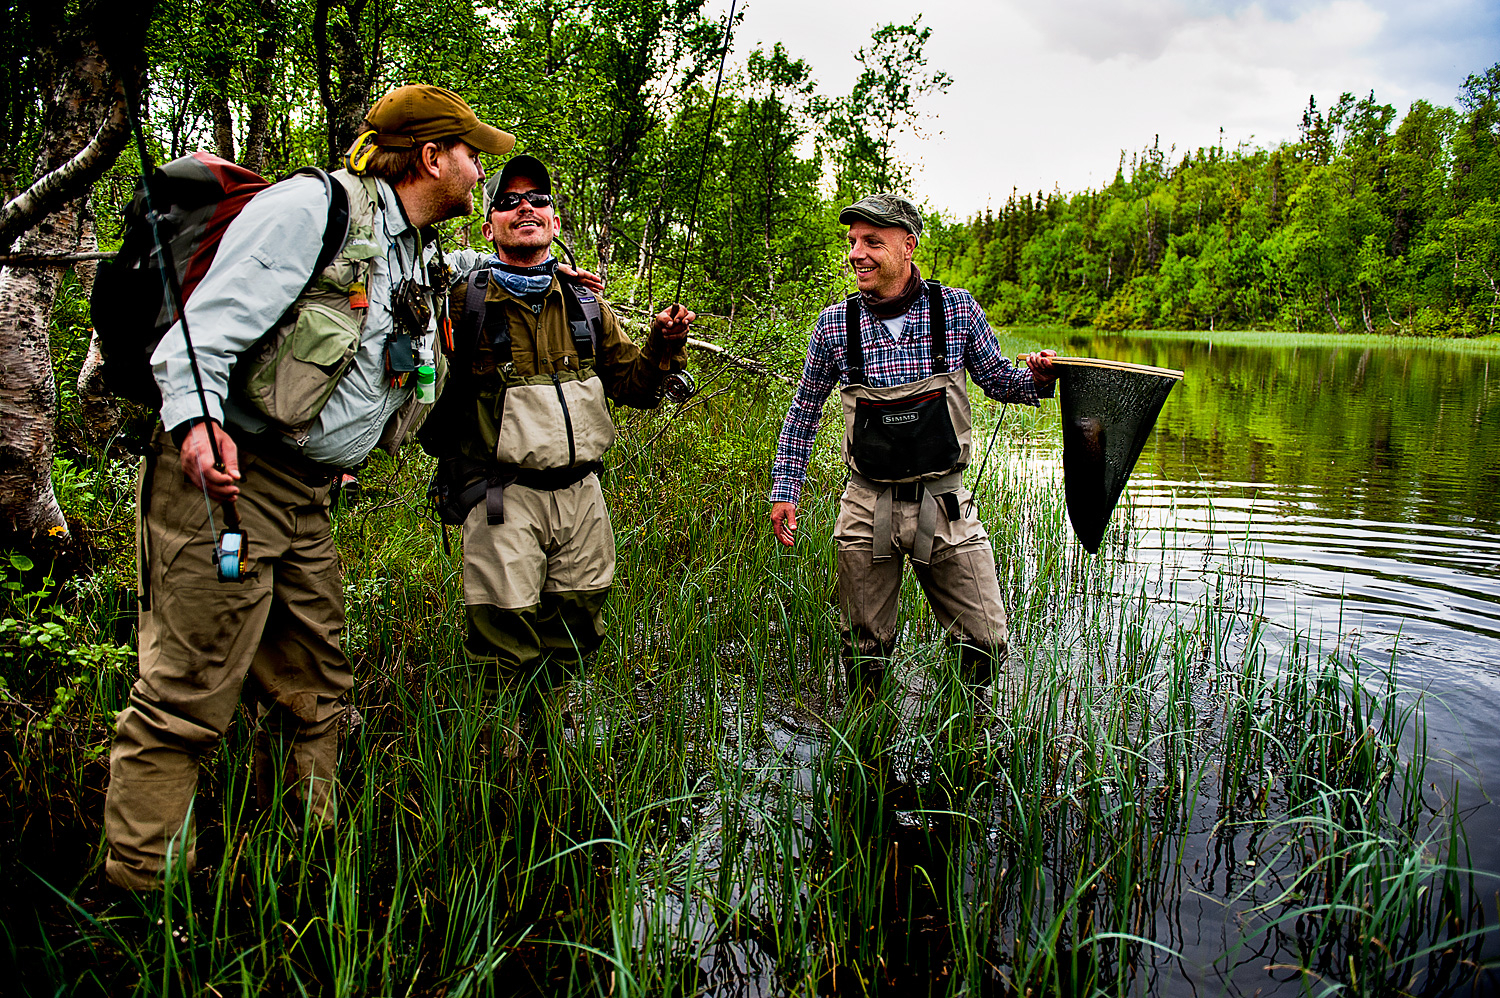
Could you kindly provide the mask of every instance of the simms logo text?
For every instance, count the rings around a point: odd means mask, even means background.
[[[915,412],[908,412],[904,413],[882,414],[882,420],[883,424],[888,425],[896,425],[914,422],[918,420],[919,414]]]

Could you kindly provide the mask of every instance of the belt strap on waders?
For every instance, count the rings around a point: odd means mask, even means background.
[[[962,486],[962,471],[955,471],[931,481],[907,483],[878,482],[851,471],[851,480],[858,486],[878,492],[874,513],[872,561],[879,563],[893,557],[893,506],[895,501],[920,502],[916,534],[911,554],[913,563],[923,565],[930,564],[934,543],[939,505],[950,523],[961,517],[956,493]]]

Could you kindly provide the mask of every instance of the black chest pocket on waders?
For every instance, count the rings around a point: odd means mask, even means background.
[[[858,471],[867,477],[878,480],[891,481],[947,472],[960,462],[961,449],[950,415],[946,389],[939,388],[903,398],[888,400],[856,399],[851,451]]]

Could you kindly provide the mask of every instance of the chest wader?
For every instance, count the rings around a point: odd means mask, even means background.
[[[603,337],[602,309],[591,291],[565,279],[560,281],[570,336],[578,358],[578,370],[524,378],[508,373],[512,358],[510,324],[504,309],[488,310],[489,268],[486,264],[470,274],[462,314],[456,328],[451,383],[419,437],[430,452],[443,453],[443,437],[461,431],[450,421],[465,403],[472,403],[474,359],[481,337],[506,381],[505,399],[493,432],[496,438],[494,461],[477,462],[456,453],[441,458],[428,494],[444,526],[444,544],[447,549],[446,525],[462,526],[473,506],[484,500],[489,525],[504,523],[504,488],[512,483],[547,492],[569,487],[603,468],[601,457],[615,436],[598,376],[589,366]]]
[[[965,373],[948,369],[945,314],[940,283],[926,281],[931,327],[932,375],[916,382],[883,388],[870,387],[865,380],[861,328],[862,310],[858,295],[848,298],[846,321],[846,359],[849,383],[840,390],[845,422],[843,457],[855,484],[878,492],[873,521],[873,560],[878,563],[893,557],[892,518],[894,501],[919,501],[918,528],[911,555],[913,563],[930,564],[939,509],[951,522],[960,518],[957,494],[971,453],[971,417]]]

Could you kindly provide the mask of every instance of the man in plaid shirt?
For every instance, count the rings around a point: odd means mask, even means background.
[[[940,624],[959,645],[969,681],[986,684],[1008,652],[1008,629],[989,538],[960,482],[963,460],[944,478],[929,474],[923,481],[869,479],[853,468],[834,531],[838,549],[838,587],[845,666],[853,692],[877,693],[895,642],[903,555],[913,557],[913,567]],[[854,405],[853,397],[946,376],[935,372],[931,298],[936,292],[924,284],[912,258],[924,223],[912,202],[890,194],[873,194],[843,210],[838,221],[848,226],[849,261],[856,278],[864,389],[851,382],[847,325],[856,307],[845,301],[822,311],[811,338],[803,375],[781,432],[773,470],[771,526],[777,540],[791,547],[797,530],[796,509],[824,402],[835,386],[841,385],[846,407]],[[967,460],[969,414],[963,371],[993,399],[1032,405],[1053,394],[1052,350],[1022,356],[1023,368],[1013,367],[1002,354],[982,310],[968,291],[942,287],[946,371],[952,374],[964,455]],[[922,517],[923,502],[947,514]]]

